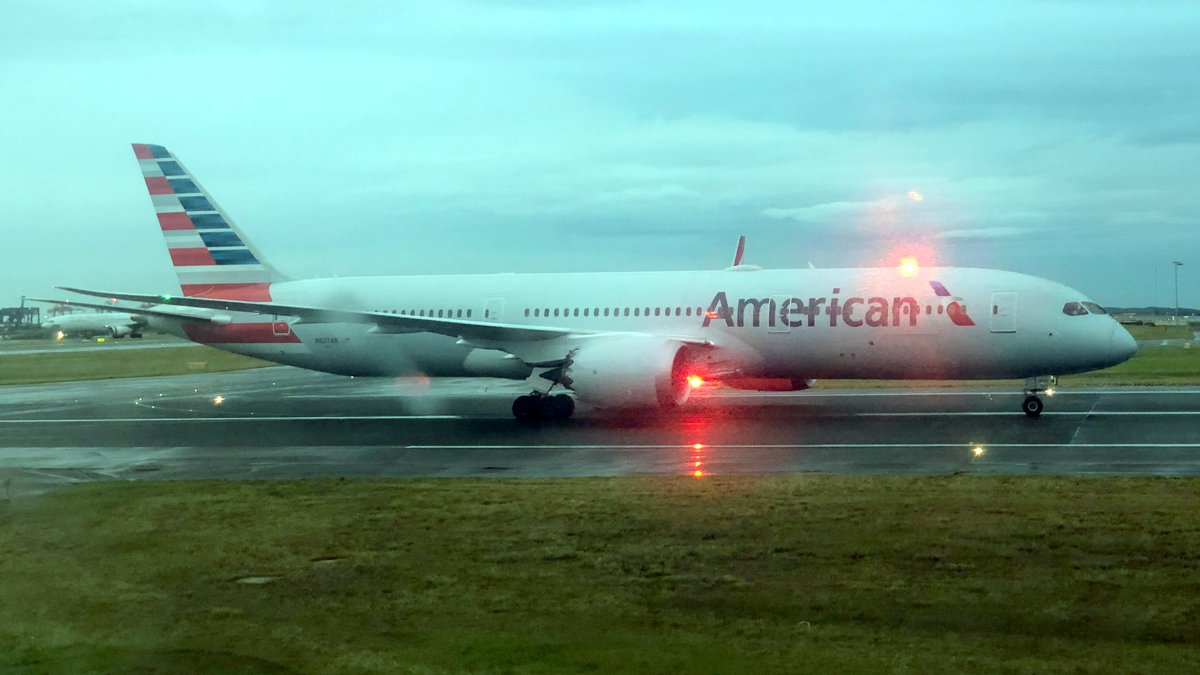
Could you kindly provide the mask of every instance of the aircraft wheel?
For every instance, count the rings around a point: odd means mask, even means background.
[[[575,409],[575,404],[573,400],[570,396],[563,394],[545,397],[540,402],[540,412],[542,417],[549,420],[564,420],[570,418]]]
[[[539,412],[539,400],[530,395],[524,395],[515,399],[512,405],[512,415],[519,421],[528,421],[537,417]]]
[[[1022,410],[1028,417],[1037,417],[1042,413],[1044,406],[1043,402],[1039,397],[1031,395],[1025,398],[1022,406]]]

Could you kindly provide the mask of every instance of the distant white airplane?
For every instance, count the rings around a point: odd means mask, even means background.
[[[1096,304],[1077,291],[1046,279],[1003,271],[963,268],[922,268],[910,259],[895,268],[765,270],[741,263],[742,241],[732,267],[720,271],[406,276],[291,280],[277,271],[171,153],[161,145],[133,145],[182,289],[182,296],[64,290],[107,298],[154,304],[138,312],[166,331],[218,348],[284,364],[344,375],[393,376],[420,373],[432,376],[483,376],[524,379],[531,393],[517,397],[511,409],[518,419],[570,417],[576,398],[599,408],[674,408],[687,402],[691,389],[712,381],[752,387],[756,377],[783,380],[793,389],[806,389],[812,378],[951,379],[1026,378],[1023,412],[1034,417],[1044,409],[1040,395],[1054,383],[1053,376],[1103,368],[1128,360],[1136,350],[1135,340]]]
[[[147,326],[147,320],[133,314],[122,312],[81,312],[59,315],[42,323],[40,328],[55,332],[57,338],[72,336],[87,338],[98,335],[105,335],[115,338],[129,337],[134,338],[141,338],[143,329]]]

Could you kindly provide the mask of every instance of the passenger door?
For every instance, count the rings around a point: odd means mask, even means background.
[[[1016,333],[1017,293],[1013,292],[997,292],[992,294],[990,326],[993,333]]]
[[[485,308],[484,321],[500,322],[502,318],[505,301],[503,298],[490,298],[486,300]]]

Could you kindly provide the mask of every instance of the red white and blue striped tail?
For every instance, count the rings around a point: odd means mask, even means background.
[[[273,268],[220,207],[173,155],[162,145],[132,144],[184,295],[198,297],[264,302],[271,301],[270,284],[287,279]]]

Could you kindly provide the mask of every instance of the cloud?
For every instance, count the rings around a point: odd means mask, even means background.
[[[974,7],[938,1],[912,6],[849,3],[802,9],[782,1],[751,13],[708,2],[627,3],[445,2],[427,6],[377,2],[286,6],[257,1],[180,5],[142,0],[86,5],[66,0],[15,0],[0,23],[0,86],[13,104],[0,109],[0,184],[6,185],[6,247],[54,256],[16,255],[0,271],[0,287],[38,291],[63,282],[152,290],[173,282],[127,143],[144,140],[170,146],[279,265],[298,272],[362,273],[685,268],[725,259],[736,234],[748,233],[756,264],[783,268],[813,259],[826,267],[875,260],[905,241],[937,241],[940,260],[1048,274],[1116,304],[1136,304],[1155,266],[1181,251],[1200,250],[1200,141],[1200,68],[1200,5],[1012,2]],[[1200,290],[1181,277],[1181,299]]]

